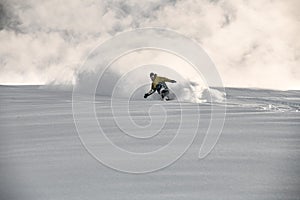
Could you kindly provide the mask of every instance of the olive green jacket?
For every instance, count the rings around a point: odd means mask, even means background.
[[[152,83],[151,88],[151,90],[147,93],[150,95],[156,91],[157,87],[158,84],[161,83],[167,82],[171,82],[172,80],[165,77],[162,77],[155,75],[155,77]]]

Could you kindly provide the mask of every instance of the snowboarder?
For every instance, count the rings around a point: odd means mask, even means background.
[[[166,84],[165,82],[176,83],[176,81],[174,80],[169,79],[164,77],[156,76],[158,75],[152,72],[150,73],[150,77],[152,81],[152,83],[150,91],[144,95],[144,98],[146,98],[151,95],[157,91],[161,96],[162,100],[170,100],[169,95],[169,89]]]

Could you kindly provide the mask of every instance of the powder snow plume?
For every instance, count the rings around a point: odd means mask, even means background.
[[[29,84],[74,84],[74,79],[78,70],[92,49],[104,41],[122,32],[145,27],[162,27],[174,30],[198,42],[204,48],[215,63],[226,87],[250,87],[280,89],[299,89],[300,83],[300,53],[300,36],[299,4],[298,0],[283,1],[279,0],[256,0],[252,1],[234,0],[221,1],[211,0],[188,0],[184,1],[164,0],[145,1],[133,0],[126,1],[122,0],[90,0],[84,1],[78,0],[54,1],[30,0],[0,0],[0,84],[12,85]]]

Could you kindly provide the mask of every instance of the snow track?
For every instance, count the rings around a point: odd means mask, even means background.
[[[71,91],[61,91],[32,86],[22,86],[8,87],[0,86],[0,199],[20,199],[25,200],[58,199],[105,199],[109,200],[116,199],[128,200],[137,199],[149,200],[186,199],[299,199],[300,175],[300,133],[299,91],[280,91],[249,89],[226,88],[227,98],[227,105],[223,102],[209,102],[197,104],[185,102],[180,105],[175,101],[166,102],[151,100],[134,100],[129,103],[121,99],[117,100],[115,105],[121,114],[117,117],[126,117],[126,105],[129,105],[129,110],[133,121],[140,126],[147,126],[153,119],[151,129],[165,117],[160,110],[153,108],[149,114],[149,108],[154,104],[165,108],[168,120],[164,127],[164,132],[151,137],[150,141],[143,139],[133,138],[123,133],[114,122],[110,107],[110,98],[97,95],[95,105],[97,112],[97,117],[108,136],[114,143],[128,150],[140,152],[145,152],[162,147],[174,137],[181,111],[185,111],[191,119],[197,117],[193,110],[200,108],[200,124],[209,121],[211,104],[215,104],[217,110],[223,106],[227,106],[227,113],[225,125],[218,143],[211,153],[204,159],[197,158],[200,145],[202,144],[206,127],[200,126],[199,133],[191,147],[178,161],[166,168],[150,174],[136,175],[121,173],[106,167],[94,159],[83,147],[78,137],[75,127],[72,114]],[[134,133],[147,136],[147,131]],[[84,118],[87,111],[82,110]],[[96,141],[100,146],[102,141]],[[187,134],[190,129],[186,128]],[[90,120],[87,116],[85,120]]]

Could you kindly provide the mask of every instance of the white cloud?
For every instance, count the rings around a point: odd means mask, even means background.
[[[116,0],[110,1],[90,0],[86,1],[74,0],[61,1],[55,0],[48,1],[24,0],[0,1],[2,8],[0,14],[0,43],[0,83],[19,84],[34,83],[41,84],[53,82],[58,83],[71,83],[75,72],[86,57],[91,49],[101,42],[120,32],[139,27],[156,26],[170,28],[192,38],[200,43],[213,59],[226,86],[247,87],[259,87],[281,89],[300,89],[300,38],[300,16],[298,10],[300,4],[298,0],[285,1],[275,0],[256,0],[252,1],[240,0],[188,0],[182,1],[166,0],[146,1],[132,0],[126,1]]]

